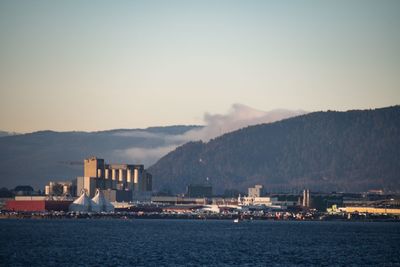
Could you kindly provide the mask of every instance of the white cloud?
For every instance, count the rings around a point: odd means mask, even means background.
[[[231,110],[226,114],[214,114],[214,115],[207,113],[204,115],[205,127],[198,129],[189,131],[183,135],[177,137],[187,141],[196,140],[208,141],[211,139],[226,133],[234,131],[247,126],[265,123],[269,123],[292,117],[304,114],[307,112],[300,110],[291,111],[293,110],[277,109],[266,112],[254,109],[250,107],[240,104],[233,104]]]
[[[269,123],[296,116],[301,115],[307,112],[300,110],[291,111],[293,110],[277,109],[266,112],[254,109],[250,107],[240,104],[233,104],[228,114],[212,114],[206,113],[204,116],[205,127],[189,131],[182,135],[159,135],[143,131],[127,132],[115,133],[121,135],[164,139],[165,146],[150,148],[141,148],[133,147],[121,150],[116,150],[112,153],[114,158],[120,158],[133,162],[142,163],[148,166],[154,163],[163,156],[173,150],[178,146],[190,141],[196,141],[201,140],[206,142],[211,139],[226,133],[234,131],[247,126],[265,123]]]
[[[149,132],[148,132],[141,130],[130,130],[128,131],[123,131],[114,133],[114,135],[119,136],[129,137],[146,138],[160,138],[164,137],[160,134]]]
[[[112,159],[121,159],[126,162],[133,162],[136,164],[144,164],[145,166],[149,166],[155,163],[160,158],[176,148],[176,145],[169,145],[165,146],[151,148],[140,148],[134,147],[126,149],[116,150],[113,151]]]

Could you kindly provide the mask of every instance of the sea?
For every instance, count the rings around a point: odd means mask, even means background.
[[[400,266],[400,223],[382,222],[280,221],[253,221],[236,223],[226,220],[132,219],[59,219],[40,220],[30,219],[0,219],[0,266]]]

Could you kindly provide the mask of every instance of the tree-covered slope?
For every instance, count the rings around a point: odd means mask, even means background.
[[[162,158],[150,168],[155,189],[183,192],[188,183],[204,183],[208,177],[216,192],[221,192],[226,189],[244,189],[257,183],[262,183],[269,191],[292,190],[306,187],[314,190],[335,191],[362,191],[370,189],[400,190],[400,106],[370,110],[358,110],[343,112],[317,112],[268,124],[263,124],[249,127],[221,136],[207,143],[193,142],[185,144]]]
[[[146,168],[161,157],[166,149],[181,144],[185,141],[175,138],[191,130],[202,128],[198,126],[179,126],[153,127],[145,129],[119,129],[95,132],[65,132],[43,131],[26,134],[12,135],[0,137],[0,187],[5,186],[13,189],[16,185],[31,185],[39,190],[50,181],[67,181],[83,175],[83,159],[92,155],[103,158],[109,163],[121,163],[144,164]]]

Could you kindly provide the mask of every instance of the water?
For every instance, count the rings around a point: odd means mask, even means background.
[[[160,220],[0,220],[0,265],[5,266],[400,266],[400,223],[319,222],[259,221],[235,224],[231,221]]]

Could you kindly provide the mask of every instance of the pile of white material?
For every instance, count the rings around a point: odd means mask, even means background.
[[[97,189],[95,197],[91,199],[86,195],[86,191],[82,190],[81,195],[78,199],[77,199],[69,206],[69,210],[71,211],[78,212],[110,212],[114,211],[114,207],[110,202],[106,200],[103,194],[100,190]]]
[[[110,212],[114,211],[114,207],[110,202],[105,199],[103,192],[98,189],[97,188],[96,194],[93,198],[92,200],[95,204],[95,206],[92,206],[92,211],[95,212]]]
[[[83,190],[82,189],[81,196],[77,199],[69,206],[69,210],[71,211],[80,212],[88,212],[92,211],[93,206],[96,205],[86,194],[87,193]]]

